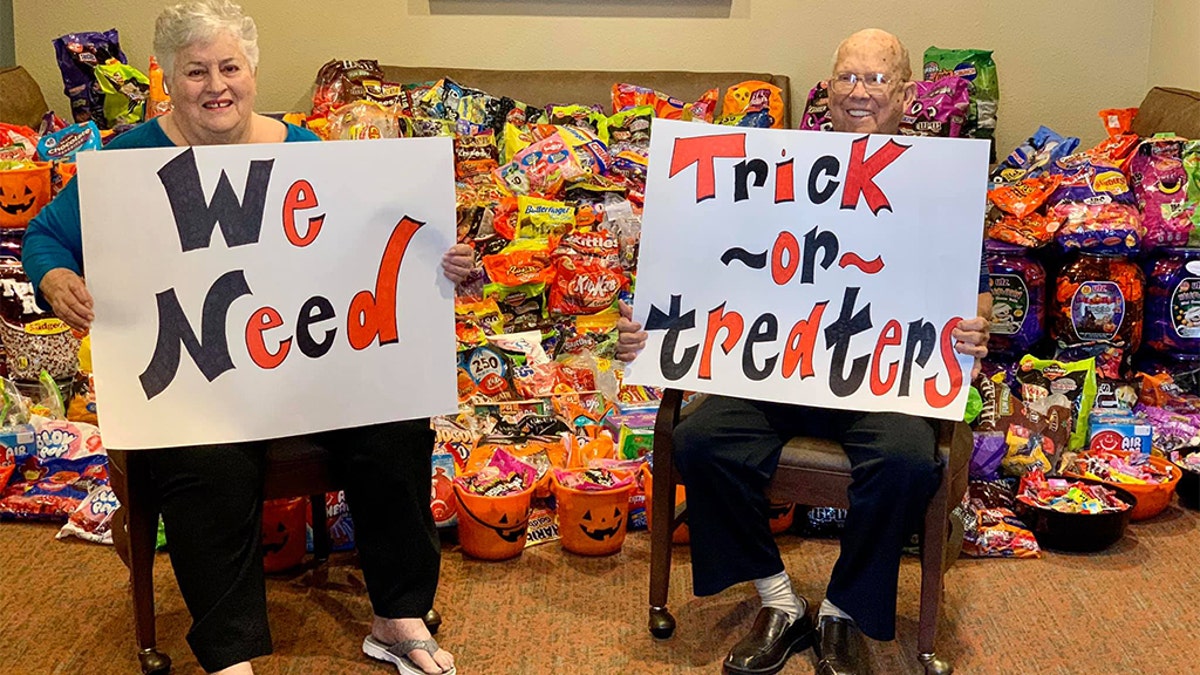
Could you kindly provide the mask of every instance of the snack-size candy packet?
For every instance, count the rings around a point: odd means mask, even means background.
[[[547,118],[550,125],[568,125],[586,130],[607,145],[609,141],[608,119],[600,107],[594,107],[579,105],[550,105],[547,110]]]
[[[755,80],[750,80],[733,85],[726,90],[722,108],[722,120],[734,116],[740,116],[744,122],[747,118],[754,120],[752,124],[738,124],[734,126],[752,126],[760,128],[784,128],[784,105],[781,89],[769,83]]]
[[[624,111],[615,113],[608,118],[606,124],[609,134],[609,148],[611,152],[616,152],[629,145],[645,149],[649,148],[651,121],[655,115],[652,106],[637,106]]]
[[[970,103],[970,83],[963,78],[951,75],[935,81],[916,81],[916,96],[912,104],[903,116],[901,122],[900,133],[906,135],[959,138],[963,136]]]
[[[113,60],[126,64],[126,58],[120,47],[118,31],[114,28],[107,31],[72,33],[56,38],[53,43],[64,86],[64,92],[70,100],[74,122],[81,123],[95,121],[102,130],[112,126],[104,116],[104,97],[99,88],[94,69]]]
[[[325,116],[334,110],[358,100],[365,98],[364,82],[370,80],[381,81],[384,77],[377,60],[331,60],[323,65],[319,70],[316,78],[312,112],[313,116]]]
[[[94,73],[98,87],[103,96],[104,116],[110,127],[114,127],[120,124],[137,124],[145,120],[145,110],[150,87],[149,78],[137,69],[122,63],[108,63],[96,66]]]
[[[1142,221],[1146,230],[1145,245],[1150,248],[1161,246],[1181,246],[1187,243],[1193,226],[1192,217],[1194,206],[1187,197],[1188,176],[1183,164],[1184,140],[1170,136],[1147,139],[1140,144],[1126,166],[1135,196],[1142,211]]]
[[[809,91],[799,129],[806,130],[828,131],[832,129],[832,121],[829,115],[829,97],[827,81],[820,81]]]

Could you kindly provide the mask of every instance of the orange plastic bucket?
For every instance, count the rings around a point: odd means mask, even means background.
[[[649,530],[653,528],[652,493],[652,472],[648,464],[643,464],[640,471],[646,503],[647,528]],[[690,542],[690,536],[688,525],[684,523],[674,530],[671,541],[676,544],[685,544]],[[677,484],[675,492],[675,506],[677,507],[686,501],[685,487]],[[672,512],[671,517],[675,516]]]
[[[559,522],[559,531],[563,548],[577,554],[593,556],[609,555],[619,552],[622,547],[627,531],[629,515],[629,498],[636,485],[632,480],[625,486],[611,490],[597,491],[585,491],[564,487],[554,475],[553,486],[556,499]],[[619,477],[628,476],[620,472],[613,472]]]
[[[506,560],[520,555],[525,546],[529,519],[530,500],[534,490],[532,486],[519,493],[494,497],[469,493],[455,482],[454,489],[458,504],[458,533],[461,546],[468,555],[485,560]]]
[[[770,515],[769,526],[772,534],[779,534],[787,530],[794,523],[795,509],[795,504],[791,503],[777,503],[771,502],[769,506]]]
[[[1125,490],[1135,497],[1137,502],[1132,511],[1130,517],[1131,521],[1145,520],[1156,516],[1167,508],[1182,476],[1182,470],[1167,459],[1152,455],[1148,458],[1150,464],[1158,469],[1170,472],[1171,479],[1164,483],[1148,484],[1136,484],[1105,481],[1100,481],[1107,485],[1118,487]],[[1078,474],[1069,471],[1065,474],[1070,477],[1078,477]]]

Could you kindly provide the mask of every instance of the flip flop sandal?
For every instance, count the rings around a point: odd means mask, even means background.
[[[421,649],[427,652],[432,657],[440,649],[435,639],[421,640],[405,640],[389,645],[383,643],[369,635],[365,638],[362,648],[364,654],[371,658],[390,663],[396,666],[402,675],[429,675],[406,655],[417,649]],[[455,675],[457,669],[452,667],[448,670],[443,670],[441,675]]]

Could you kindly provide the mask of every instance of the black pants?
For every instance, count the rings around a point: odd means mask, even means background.
[[[783,444],[797,434],[841,441],[853,467],[848,512],[840,552],[825,595],[853,618],[867,636],[881,641],[894,639],[897,585],[902,548],[920,523],[940,479],[935,432],[929,420],[900,414],[840,411],[713,396],[675,429],[675,460],[687,489],[694,589],[697,595],[713,595],[736,583],[777,575],[785,568],[769,528],[768,504],[764,491],[778,465]]]
[[[266,465],[266,442],[247,442],[149,451],[151,471],[159,493],[171,560],[179,587],[194,623],[186,638],[201,666],[209,673],[271,652],[261,547],[262,497]],[[426,419],[319,433],[311,437],[329,450],[335,477],[343,484],[354,522],[357,548],[374,613],[385,618],[421,617],[431,608],[439,577],[440,547],[430,508],[430,481],[433,434]]]

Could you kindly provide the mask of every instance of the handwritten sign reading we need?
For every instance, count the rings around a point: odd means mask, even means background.
[[[972,359],[956,354],[950,332],[961,318],[976,316],[989,149],[985,142],[775,130],[734,129],[656,120],[653,127],[634,316],[650,332],[646,349],[632,365],[626,379],[636,383],[829,408],[900,412],[947,419],[962,419]]]
[[[446,138],[345,143],[302,143],[124,150],[87,153],[79,158],[79,179],[86,279],[95,301],[93,344],[98,412],[102,416],[106,445],[124,450],[275,438],[456,411],[452,284],[441,274],[440,257],[455,241],[452,147]]]

